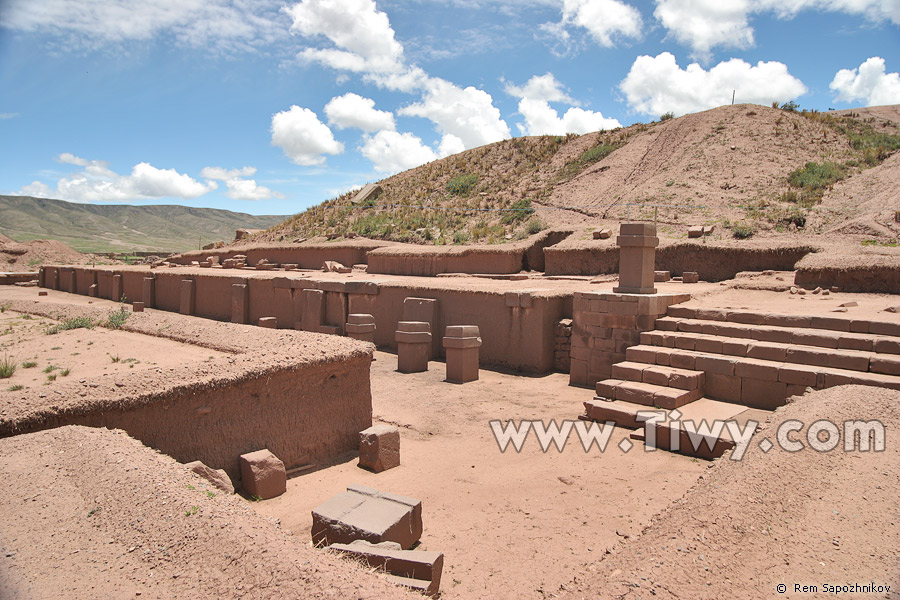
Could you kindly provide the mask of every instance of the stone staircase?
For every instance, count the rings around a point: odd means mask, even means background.
[[[666,411],[666,420],[656,423],[658,447],[665,447],[676,419],[669,419],[669,413],[698,422],[716,419],[764,420],[766,413],[784,404],[789,396],[805,393],[807,388],[820,389],[846,384],[872,385],[900,390],[900,323],[836,317],[773,314],[769,313],[670,306],[665,317],[657,319],[654,330],[640,334],[640,344],[626,349],[626,360],[612,366],[611,378],[596,383],[596,398],[585,403],[586,413],[580,418],[595,421],[613,421],[622,427],[642,428],[637,412],[656,409]],[[682,443],[681,453],[713,458],[735,444],[724,430],[699,450]]]

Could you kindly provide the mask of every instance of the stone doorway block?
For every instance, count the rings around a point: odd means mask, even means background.
[[[374,544],[389,541],[398,543],[402,549],[409,549],[420,539],[423,530],[422,519],[422,504],[420,500],[384,492],[360,485],[348,486],[346,491],[331,498],[313,509],[311,534],[314,545],[349,544],[356,540],[364,540]]]

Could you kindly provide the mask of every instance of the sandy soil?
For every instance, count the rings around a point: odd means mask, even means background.
[[[83,382],[100,376],[120,374],[156,368],[167,368],[229,356],[225,353],[156,337],[143,337],[138,344],[134,334],[100,327],[71,329],[48,335],[47,331],[60,322],[50,319],[7,311],[0,314],[0,353],[19,366],[12,377],[3,380],[5,387],[21,386],[27,388],[40,386],[44,391],[58,387],[66,378]]]
[[[147,448],[121,432],[72,426],[0,440],[0,478],[13,483],[0,498],[0,598],[21,600],[107,598],[201,599],[346,598],[362,599],[419,598],[385,582],[381,576],[363,572],[354,565],[310,548],[305,538],[298,538],[257,516],[243,498],[224,495],[168,457]]]
[[[353,482],[422,499],[424,528],[421,548],[445,553],[442,589],[444,598],[545,598],[585,571],[586,566],[646,525],[652,515],[683,494],[707,468],[705,462],[665,452],[645,453],[640,442],[626,455],[616,446],[629,432],[617,429],[603,454],[595,447],[586,455],[574,435],[565,450],[542,453],[533,432],[519,455],[511,448],[501,454],[490,432],[490,419],[575,419],[592,392],[568,386],[568,374],[524,377],[482,369],[480,381],[459,385],[444,382],[444,363],[432,361],[427,373],[403,374],[395,371],[397,356],[377,351],[371,372],[375,421],[401,427],[401,466],[377,475],[359,468],[352,454],[343,463],[290,479],[286,495],[253,506],[262,514],[276,517],[299,537],[309,537],[311,509]]]
[[[641,536],[587,569],[562,597],[573,600],[585,598],[709,598],[900,598],[900,515],[896,496],[900,485],[900,449],[894,436],[900,423],[900,392],[867,387],[843,386],[809,394],[778,410],[755,439],[742,462],[718,460],[695,487],[655,518]],[[778,426],[791,418],[806,424],[798,439],[805,440],[806,427],[822,418],[841,425],[846,419],[879,420],[886,426],[887,436],[884,452],[840,451],[818,452],[808,448],[792,454],[777,447],[764,454],[757,444],[764,438],[775,440]],[[888,593],[829,593],[823,585],[874,584],[892,587]],[[794,585],[819,586],[816,591],[798,592]],[[778,585],[787,586],[781,594]]]
[[[43,264],[90,264],[95,257],[88,254],[83,254],[56,240],[35,240],[23,243],[17,242],[6,236],[0,234],[0,271],[19,272],[35,271]]]

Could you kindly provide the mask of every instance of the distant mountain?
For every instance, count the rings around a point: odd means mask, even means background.
[[[80,251],[87,252],[157,251],[187,251],[218,240],[229,242],[234,239],[236,228],[265,229],[284,220],[286,216],[270,215],[261,216],[209,208],[195,208],[176,205],[150,205],[146,206],[79,204],[58,200],[19,196],[0,196],[0,232],[20,242],[41,239],[59,240]]]

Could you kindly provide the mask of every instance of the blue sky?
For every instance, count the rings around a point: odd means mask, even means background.
[[[792,102],[819,110],[900,103],[900,0],[303,0],[299,2],[251,0],[0,0],[0,192],[96,203],[175,204],[221,208],[256,214],[291,214],[350,189],[461,150],[519,135],[582,133],[654,120],[667,111],[679,115],[730,103],[733,89],[738,102]]]

